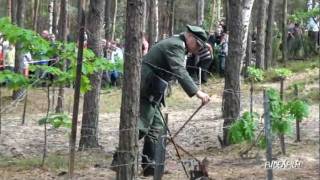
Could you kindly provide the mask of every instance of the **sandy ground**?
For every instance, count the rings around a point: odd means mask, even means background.
[[[56,129],[49,126],[48,135],[48,164],[43,168],[39,168],[43,147],[43,126],[37,125],[37,120],[44,115],[44,105],[37,101],[40,107],[31,107],[29,111],[25,125],[21,125],[20,115],[22,111],[17,110],[2,117],[2,130],[0,138],[0,179],[67,179],[64,174],[67,170],[68,139],[70,131],[64,128]],[[222,84],[218,80],[215,85],[206,86],[204,89],[212,92],[212,102],[203,108],[199,112],[180,134],[176,139],[177,143],[189,151],[199,159],[207,158],[209,162],[209,178],[214,179],[266,179],[265,156],[265,150],[253,149],[247,158],[243,159],[239,155],[240,149],[245,149],[247,145],[234,145],[221,149],[217,136],[222,134],[223,120],[219,118],[221,114],[221,96]],[[312,104],[310,116],[301,123],[301,132],[302,142],[298,143],[294,142],[295,136],[294,130],[291,136],[286,137],[287,149],[287,155],[281,155],[278,140],[274,139],[273,150],[274,160],[280,162],[299,162],[299,166],[281,169],[273,169],[275,179],[319,179],[319,104]],[[117,146],[119,133],[118,129],[119,119],[119,112],[104,112],[100,114],[99,129],[99,141],[102,148],[91,152],[76,152],[76,164],[75,179],[115,179],[115,173],[109,169],[112,154]],[[168,107],[163,109],[163,113],[169,113],[169,127],[172,132],[176,132],[199,105],[197,99],[188,99],[179,89],[174,92],[175,98],[168,98]],[[179,163],[172,145],[168,145],[165,173],[163,179],[188,179]],[[257,92],[254,97],[254,110],[262,114],[262,107],[263,103],[262,92]],[[249,110],[249,94],[245,87],[241,96],[242,111]],[[184,154],[182,158],[185,163],[189,162],[193,159]],[[289,79],[288,84],[304,77],[299,75],[295,78]],[[307,89],[312,89],[316,84],[310,84]],[[140,176],[137,179],[153,179]],[[277,83],[266,85],[278,87]],[[77,131],[80,132],[80,123]],[[78,121],[81,123],[81,116]]]

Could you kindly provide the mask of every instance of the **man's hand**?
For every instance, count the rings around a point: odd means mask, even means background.
[[[196,94],[196,96],[200,99],[201,99],[203,105],[207,104],[210,100],[210,99],[209,95],[199,90],[198,90]]]

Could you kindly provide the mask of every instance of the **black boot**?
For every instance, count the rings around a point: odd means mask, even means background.
[[[150,139],[150,137],[146,136],[145,135],[144,141],[143,152],[142,161],[143,175],[146,176],[152,176],[154,175],[155,163],[154,159],[155,155],[155,149],[156,145],[154,141],[155,140]]]

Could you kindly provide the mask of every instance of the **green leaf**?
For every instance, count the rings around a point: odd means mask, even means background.
[[[277,68],[279,69],[275,69],[275,72],[278,77],[281,78],[285,79],[286,78],[291,76],[292,75],[292,71],[288,69],[284,68]]]
[[[50,124],[55,128],[65,127],[66,128],[71,128],[71,123],[72,125],[71,119],[68,115],[61,113],[63,114],[52,114],[47,117],[42,118],[38,121],[39,125],[44,125],[45,123]]]
[[[254,140],[255,136],[255,132],[257,128],[257,115],[256,113],[250,114],[250,112],[245,112],[241,117],[232,124],[229,130],[229,139],[231,143],[241,143],[245,141],[247,142],[251,142]]]
[[[264,74],[263,70],[250,66],[251,67],[248,67],[247,71],[248,75],[248,79],[254,82],[259,82],[263,80],[263,76]]]
[[[301,120],[309,116],[309,106],[306,102],[299,100],[294,100],[289,102],[288,101],[287,107],[288,105],[287,109],[288,107],[290,114],[291,114],[296,118],[294,119]]]

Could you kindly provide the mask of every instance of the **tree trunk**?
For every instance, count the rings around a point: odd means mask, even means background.
[[[16,22],[18,26],[23,28],[24,27],[25,13],[25,0],[17,0],[16,2],[17,7],[16,16]],[[14,72],[22,74],[23,72],[23,68],[22,66],[23,62],[22,54],[23,56],[22,48],[22,44],[18,42],[17,41],[16,46],[15,63]],[[18,89],[20,90],[13,91],[13,95],[12,96],[13,100],[15,100],[23,97],[23,89]]]
[[[82,14],[80,13],[82,13],[81,9],[85,10],[85,0],[77,0],[77,10],[78,8],[77,13],[77,19],[78,21],[77,20],[78,23],[79,28],[80,26]],[[109,1],[111,0],[107,0],[105,1]]]
[[[149,12],[148,29],[149,33],[148,34],[148,39],[150,47],[156,42],[158,41],[158,7],[158,0],[150,0]]]
[[[58,22],[59,19],[58,19],[60,12],[60,8],[58,6],[59,5],[57,1],[57,0],[52,1],[54,2],[53,5],[53,31],[52,29],[53,33],[53,34],[57,34],[58,26],[57,28]],[[60,7],[61,7],[61,1],[60,3]]]
[[[163,39],[164,38],[168,37],[172,32],[172,28],[170,25],[172,19],[171,15],[173,12],[171,13],[171,8],[173,0],[167,0],[163,1],[159,1],[159,11],[158,9],[159,15],[159,38]]]
[[[174,33],[174,25],[175,9],[175,0],[170,0],[170,9],[169,13],[170,11],[169,16],[169,36],[172,36]]]
[[[245,61],[244,65],[246,65],[243,67],[242,74],[245,76],[243,77],[247,77],[247,69],[251,64],[251,60],[253,55],[252,52],[252,41],[253,25],[253,17],[251,17],[250,24],[249,23],[249,28],[248,32],[247,41],[246,54],[245,58],[244,62]]]
[[[199,26],[202,26],[204,21],[204,0],[197,0],[196,3],[197,18],[196,21],[198,23],[195,23]]]
[[[17,6],[16,16],[17,20],[17,24],[18,26],[23,28],[24,27],[25,15],[25,2],[27,1],[23,0],[19,0],[15,1],[17,2],[16,6]]]
[[[17,3],[18,5],[17,1],[19,0],[11,0],[11,22],[14,24],[18,23],[17,22]]]
[[[52,34],[53,32],[53,14],[54,0],[50,0],[49,3],[48,7],[49,19],[49,29],[48,27],[49,34]]]
[[[316,6],[316,0],[312,0],[312,8],[315,8]]]
[[[60,9],[59,28],[59,35],[58,39],[61,41],[66,43],[67,42],[68,24],[68,9],[67,11],[68,0],[61,0],[60,5]],[[56,112],[59,113],[63,113],[64,111],[64,105],[63,107],[64,101],[64,86],[59,86],[58,98],[57,101]],[[65,71],[66,63],[65,65],[66,60],[63,60],[60,65],[62,67],[60,67],[62,71]]]
[[[143,16],[142,25],[142,30],[144,34],[146,31],[146,16]],[[143,14],[146,14],[147,8],[147,2],[145,1],[143,1]],[[165,1],[160,1],[163,2]],[[161,11],[164,12],[166,11]],[[160,32],[162,32],[161,30]]]
[[[217,15],[217,20],[219,21],[221,18],[221,0],[217,0],[217,7],[216,11]],[[228,8],[227,5],[226,8]],[[224,0],[226,1],[228,0]]]
[[[96,72],[89,76],[91,84],[91,90],[85,93],[84,97],[82,122],[80,142],[79,145],[79,150],[84,150],[88,148],[95,148],[99,147],[98,140],[98,130],[99,108],[99,97],[101,85],[101,78],[102,72]],[[103,56],[103,50],[102,45],[100,42],[103,37],[104,11],[105,5],[105,1],[97,0],[90,0],[89,10],[88,14],[87,29],[90,34],[88,37],[88,47],[94,52],[96,56],[101,57]]]
[[[119,156],[120,164],[129,164],[126,166],[120,166],[117,172],[117,179],[122,180],[127,180],[136,179],[137,173],[137,166],[138,142],[138,137],[137,122],[139,117],[140,91],[140,80],[141,58],[142,54],[141,50],[142,42],[142,25],[143,15],[141,9],[143,9],[143,0],[127,0],[127,17],[125,39],[126,40],[125,47],[124,76],[124,83],[122,89],[122,99],[119,132],[120,130],[119,145]]]
[[[112,18],[113,16],[112,27],[111,40],[113,41],[115,38],[115,32],[116,24],[117,14],[118,4],[118,0],[114,0],[113,9],[113,13]]]
[[[7,0],[7,15],[11,20],[12,16],[12,0]],[[11,21],[12,23],[12,20]]]
[[[287,0],[283,0],[283,11],[282,28],[282,58],[284,63],[286,63],[288,58],[287,55],[287,31],[288,33],[287,26]]]
[[[232,0],[229,0],[230,13],[229,19],[231,23],[228,24],[230,30],[229,45],[229,53],[227,57],[225,71],[225,84],[223,96],[223,115],[224,119],[223,140],[223,145],[225,146],[229,145],[228,132],[230,124],[236,120],[239,116],[240,112],[240,75],[241,63],[244,58],[247,42],[248,28],[250,21],[251,12],[254,0],[240,0],[236,1]]]
[[[258,16],[259,21],[257,21],[257,31],[256,50],[257,48],[256,55],[256,67],[259,68],[264,69],[265,61],[264,63],[265,53],[265,38],[266,24],[265,26],[266,19],[267,1],[268,0],[259,0],[258,7],[258,13],[257,18]]]
[[[35,0],[34,8],[33,13],[34,17],[33,15],[33,23],[32,21],[33,25],[33,30],[36,31],[37,31],[38,16],[39,8],[39,0]]]
[[[273,35],[273,29],[274,17],[275,1],[273,0],[269,0],[268,11],[268,17],[266,30],[266,34],[265,51],[265,67],[266,71],[269,67],[271,67],[273,63],[272,51]]]
[[[209,32],[212,32],[214,30],[216,19],[216,5],[215,1],[217,0],[212,0],[211,7],[211,15],[212,19],[211,20]]]
[[[229,8],[230,10],[229,4],[229,0],[224,0],[224,6],[225,10],[224,8],[225,18],[225,24],[227,28],[227,30],[229,30],[229,26],[230,22],[229,24],[230,20],[229,22],[230,13],[228,12],[230,12]],[[220,17],[217,17],[217,20],[220,20],[218,18]]]
[[[155,6],[155,10],[154,8],[155,12],[155,17],[154,21],[155,27],[155,42],[157,42],[159,38],[159,4],[158,0],[154,0]]]
[[[112,1],[110,0],[106,0],[105,3],[105,38],[107,41],[111,41],[112,31],[112,10],[111,12],[112,6]]]

